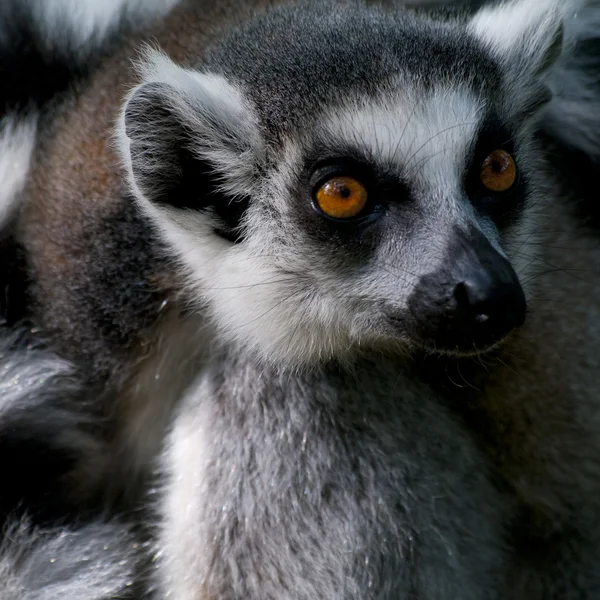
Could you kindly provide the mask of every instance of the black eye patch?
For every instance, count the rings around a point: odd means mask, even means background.
[[[499,228],[508,227],[518,219],[524,205],[526,194],[526,182],[517,157],[517,150],[514,140],[514,134],[495,117],[486,120],[481,128],[469,163],[465,173],[465,189],[470,200],[478,213],[491,218]]]

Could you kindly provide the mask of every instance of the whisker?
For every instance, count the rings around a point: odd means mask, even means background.
[[[419,153],[419,152],[435,139],[440,136],[454,129],[476,124],[472,121],[452,125],[440,131],[432,136],[417,149],[405,162],[405,168],[409,167],[411,162]]]

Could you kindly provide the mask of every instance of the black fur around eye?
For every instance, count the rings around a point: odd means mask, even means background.
[[[481,131],[466,174],[465,187],[468,197],[478,213],[491,218],[499,228],[505,227],[516,221],[519,216],[524,203],[526,188],[516,157],[516,149],[511,132],[499,123],[498,118],[490,118]]]

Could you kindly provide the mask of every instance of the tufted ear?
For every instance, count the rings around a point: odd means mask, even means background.
[[[468,26],[470,32],[486,46],[505,68],[507,77],[516,93],[539,81],[554,64],[562,52],[564,24],[572,4],[565,0],[512,0],[496,5],[485,7],[475,14]]]
[[[160,53],[152,52],[147,55],[142,71],[142,83],[133,90],[122,112],[119,132],[121,149],[134,193],[140,201],[163,208],[186,209],[210,212],[219,222],[218,232],[232,238],[247,204],[262,146],[262,142],[254,113],[238,89],[218,75],[199,73],[181,68]]]

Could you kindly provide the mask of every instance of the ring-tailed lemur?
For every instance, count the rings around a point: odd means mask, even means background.
[[[561,55],[565,25],[567,53],[577,37],[595,38],[596,3],[576,8],[552,0],[511,2],[466,16],[430,16],[349,3],[305,4],[268,10],[244,23],[247,11],[262,12],[264,2],[239,6],[198,2],[181,7],[147,33],[126,38],[45,120],[23,196],[16,237],[23,247],[31,285],[31,316],[56,352],[76,363],[97,403],[104,455],[75,469],[86,501],[110,486],[109,497],[132,493],[159,446],[173,407],[184,394],[162,463],[166,471],[158,546],[157,598],[501,598],[594,597],[600,586],[594,562],[598,547],[597,469],[600,450],[596,437],[599,302],[592,271],[599,257],[597,233],[582,227],[575,206],[588,192],[565,168],[575,148],[593,164],[597,158],[595,102],[581,64]],[[566,135],[562,123],[586,132],[585,138]],[[137,54],[144,39],[162,49]],[[570,78],[582,93],[561,89]],[[512,333],[496,353],[482,354]]]

